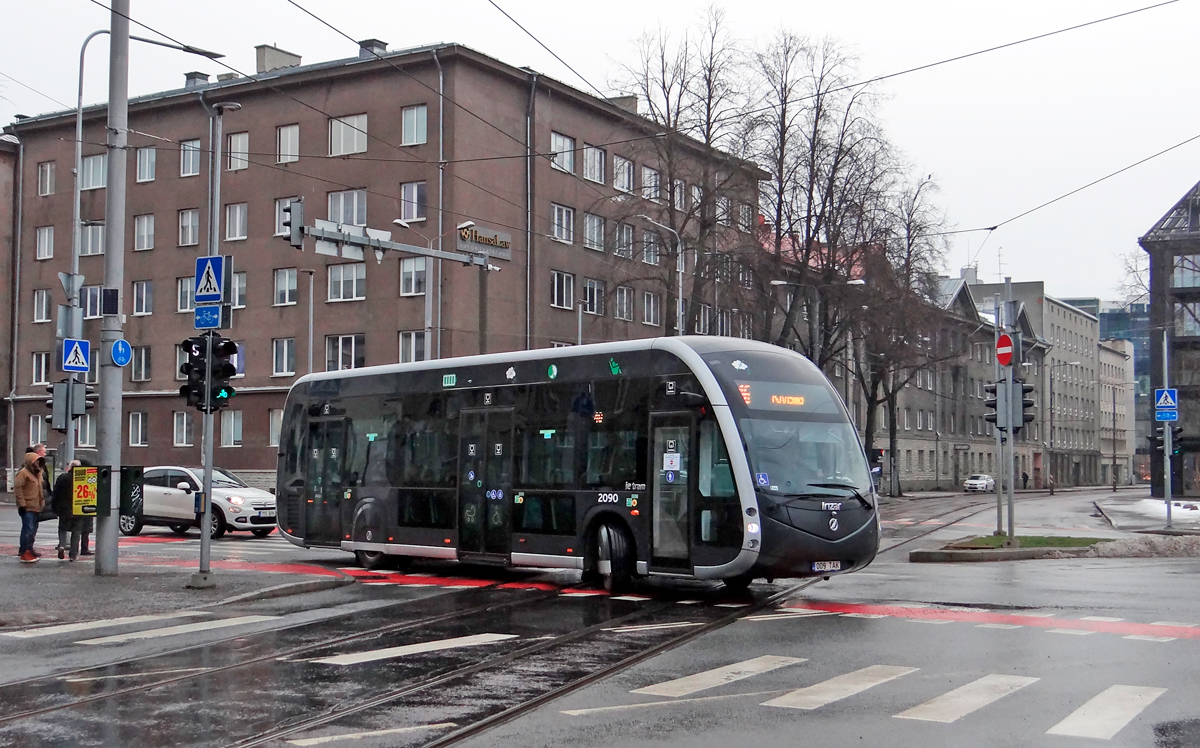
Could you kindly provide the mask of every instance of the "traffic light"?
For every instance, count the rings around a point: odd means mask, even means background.
[[[1178,455],[1182,453],[1182,427],[1175,425],[1171,426],[1172,440],[1172,455]]]
[[[1012,417],[1012,430],[1014,434],[1018,433],[1025,423],[1033,422],[1035,415],[1028,411],[1035,406],[1035,402],[1031,396],[1034,389],[1033,385],[1028,384],[1022,379],[1014,378],[1013,382],[1014,386],[1013,391],[1014,399]]]
[[[983,386],[986,396],[985,407],[995,412],[985,413],[984,420],[995,425],[1002,431],[1007,431],[1013,414],[1008,402],[1007,389],[1002,383],[994,383]]]
[[[212,339],[213,353],[211,358],[212,374],[212,382],[210,406],[212,412],[228,405],[231,399],[236,395],[236,391],[230,384],[229,379],[238,374],[236,365],[230,359],[239,353],[238,345],[233,341],[215,335]]]
[[[208,341],[203,337],[192,337],[180,343],[180,347],[186,357],[186,361],[180,365],[180,373],[188,380],[179,390],[181,396],[185,398],[188,406],[204,411],[207,405],[207,400],[205,386],[205,375]]]
[[[84,382],[74,381],[71,386],[73,387],[71,401],[72,413],[72,417],[78,417],[86,414],[86,411],[95,407],[97,395],[94,386]]]
[[[44,401],[51,413],[45,417],[52,429],[64,433],[67,429],[68,415],[67,410],[68,384],[60,382],[48,385],[46,389],[51,398]]]
[[[303,250],[304,207],[303,198],[296,198],[282,208],[283,215],[281,222],[282,226],[288,233],[289,244],[294,247]]]

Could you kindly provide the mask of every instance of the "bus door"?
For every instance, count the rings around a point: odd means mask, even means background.
[[[343,490],[343,470],[347,423],[344,419],[313,421],[309,422],[306,475],[308,479],[305,494],[305,521],[306,537],[309,543],[339,545],[341,540],[341,502]]]
[[[695,477],[690,465],[693,437],[693,419],[690,413],[655,413],[650,416],[651,440],[651,513],[652,553],[651,566],[677,569],[690,567],[689,529],[691,508],[689,498],[692,492]]]
[[[485,411],[463,411],[460,416],[459,552],[509,555],[511,551],[511,514],[513,478],[512,455],[513,414],[511,410],[489,410]]]

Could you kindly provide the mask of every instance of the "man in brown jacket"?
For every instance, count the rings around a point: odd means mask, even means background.
[[[20,536],[19,555],[20,560],[25,563],[35,562],[41,557],[33,549],[38,526],[39,515],[44,507],[44,501],[42,472],[44,464],[35,452],[27,452],[24,457],[24,466],[15,477],[13,491],[22,523]]]

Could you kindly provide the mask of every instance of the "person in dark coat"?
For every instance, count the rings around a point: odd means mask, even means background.
[[[1028,485],[1029,477],[1028,473],[1023,470],[1021,474],[1022,484],[1022,488],[1027,490]]]
[[[79,466],[80,462],[76,460],[68,464],[55,481],[52,491],[52,498],[51,505],[58,518],[58,545],[56,549],[59,559],[63,559],[69,548],[78,549],[78,526],[83,518],[77,518],[73,516],[73,468]],[[71,536],[71,542],[68,546],[68,532]],[[71,559],[75,558],[74,551]]]

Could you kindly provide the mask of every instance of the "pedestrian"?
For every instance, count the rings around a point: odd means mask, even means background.
[[[23,467],[15,477],[13,490],[22,524],[20,536],[19,559],[26,564],[36,562],[41,556],[33,549],[39,522],[39,515],[45,506],[45,498],[43,492],[41,472],[44,464],[35,451],[25,453]]]
[[[58,517],[58,538],[57,555],[60,560],[64,558],[69,549],[71,552],[71,561],[75,560],[78,549],[80,526],[84,517],[73,517],[73,478],[72,469],[81,463],[77,460],[72,460],[55,480],[52,492],[52,506]],[[68,544],[68,534],[70,534],[70,544]]]
[[[1028,472],[1022,471],[1021,475],[1022,483],[1022,488],[1027,490],[1028,486],[1029,477]]]

